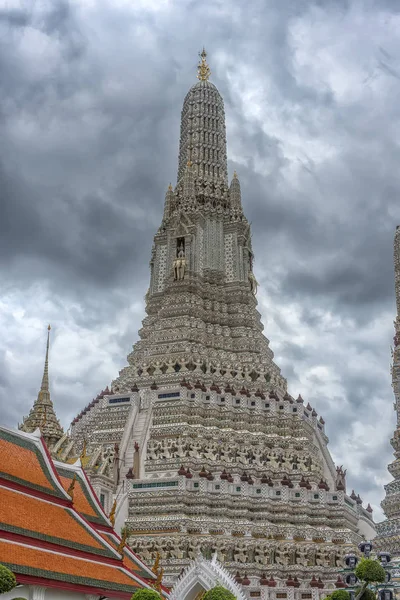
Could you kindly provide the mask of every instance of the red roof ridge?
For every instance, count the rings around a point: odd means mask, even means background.
[[[42,573],[59,575],[59,572],[52,568],[51,560],[56,560],[56,557],[63,557],[64,567],[65,569],[68,562],[78,561],[86,563],[85,573],[79,571],[78,575],[75,574],[69,577],[68,581],[82,578],[83,582],[78,582],[77,585],[85,585],[84,580],[90,578],[90,565],[99,567],[96,579],[104,585],[104,590],[113,589],[114,582],[119,586],[126,586],[126,592],[130,586],[134,587],[135,584],[124,581],[116,582],[106,579],[108,569],[112,569],[115,577],[124,578],[120,576],[123,576],[133,581],[141,587],[147,587],[151,589],[151,585],[124,567],[122,563],[118,564],[105,564],[92,558],[92,559],[74,556],[60,550],[50,550],[46,548],[42,548],[26,542],[12,541],[0,539],[0,549],[2,544],[12,544],[15,551],[16,547],[26,548],[29,553],[33,551],[47,555],[47,560],[40,559],[40,568],[28,566],[30,576],[36,577],[34,571],[41,571],[41,576],[56,582],[60,578],[54,577],[47,577]],[[2,559],[2,564],[13,564],[6,560]],[[14,556],[14,552],[8,556]],[[18,572],[16,574],[18,581]],[[99,577],[103,574],[103,578]]]
[[[3,478],[0,473],[0,486],[9,489],[22,492],[23,493],[28,494],[33,497],[43,499],[58,505],[59,506],[68,507],[72,507],[72,501],[70,497],[68,497],[68,500],[64,500],[56,496],[51,495],[41,491],[30,488],[20,483],[19,483]]]
[[[52,499],[39,497],[31,495],[28,487],[25,491],[21,490],[17,490],[13,488],[7,487],[9,490],[28,498],[34,498],[38,501],[45,502],[65,511],[82,526],[89,535],[95,538],[101,547],[111,554],[108,558],[111,560],[120,560],[120,555],[112,545],[108,541],[104,539],[94,526],[81,515],[74,507],[71,502],[71,506],[65,506],[58,503]],[[67,543],[74,540],[60,537],[61,543],[58,541],[58,546],[62,549],[62,540],[66,543],[68,548],[70,547]],[[33,541],[39,539],[25,534],[26,538]],[[77,548],[77,552],[85,552],[90,554],[90,549],[85,550]],[[49,540],[49,543],[57,547],[57,543]],[[96,546],[93,547],[93,552],[96,553]],[[49,538],[53,537],[49,533]],[[60,516],[64,515],[60,512]],[[58,537],[56,534],[54,538]]]
[[[68,472],[72,475],[76,475],[77,479],[79,478],[79,482],[81,485],[83,492],[86,491],[94,505],[100,519],[103,519],[103,526],[113,532],[113,527],[98,498],[88,478],[84,469],[80,465],[80,459],[78,465],[78,461],[72,465],[54,460],[55,468],[62,472],[58,474],[63,476],[63,471]]]

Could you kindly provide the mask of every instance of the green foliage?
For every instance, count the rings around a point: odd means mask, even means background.
[[[205,593],[202,600],[235,600],[235,596],[228,590],[222,586],[216,586]]]
[[[131,600],[161,600],[161,596],[160,595],[157,591],[145,588],[144,588],[137,591],[132,595]]]
[[[0,594],[8,592],[15,588],[17,584],[15,576],[10,569],[0,564]]]
[[[346,590],[342,589],[340,589],[333,591],[330,595],[331,600],[350,600],[350,595]]]
[[[385,580],[385,571],[379,562],[376,560],[366,558],[362,558],[358,564],[355,570],[355,574],[358,579],[367,583],[383,583]]]
[[[366,588],[362,594],[359,600],[374,600],[376,599],[376,595],[371,589],[367,588]],[[356,588],[355,593],[356,598],[359,593],[361,588]]]

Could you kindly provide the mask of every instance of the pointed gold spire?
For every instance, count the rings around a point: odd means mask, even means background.
[[[198,65],[198,71],[197,78],[201,81],[208,81],[209,78],[211,74],[211,71],[209,65],[208,65],[206,60],[207,54],[204,48],[204,46],[202,52],[198,54],[201,58],[201,59]]]
[[[168,187],[168,191],[172,191],[173,190],[171,182]]]

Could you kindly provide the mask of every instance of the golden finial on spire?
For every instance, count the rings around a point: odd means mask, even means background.
[[[237,174],[236,170],[234,170],[233,177],[235,179],[237,179]]]
[[[204,48],[204,46],[202,52],[198,54],[201,58],[201,60],[198,65],[198,71],[197,78],[201,81],[208,81],[209,77],[210,77],[211,73],[210,67],[208,65],[206,60],[207,54]]]
[[[168,191],[172,191],[173,190],[171,182],[168,187]]]
[[[117,500],[115,499],[112,506],[109,516],[109,519],[113,527],[114,527],[115,523],[115,516],[117,504]]]

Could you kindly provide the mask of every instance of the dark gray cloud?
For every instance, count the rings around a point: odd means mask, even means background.
[[[263,2],[165,2],[86,2],[13,0],[0,10],[0,266],[2,272],[0,366],[0,398],[3,421],[12,426],[28,412],[40,385],[46,322],[52,321],[51,377],[53,398],[64,426],[122,368],[145,313],[143,300],[148,284],[148,267],[152,238],[160,222],[165,189],[176,177],[181,102],[194,80],[198,51],[204,44],[209,51],[213,79],[224,97],[227,117],[229,168],[239,173],[245,210],[252,224],[257,274],[261,284],[260,309],[272,349],[293,394],[301,393],[326,418],[331,451],[339,463],[347,463],[350,485],[378,509],[391,455],[389,439],[394,423],[389,368],[394,306],[391,241],[399,218],[400,152],[398,144],[400,67],[399,6],[394,0],[359,2],[285,0],[276,5]]]

